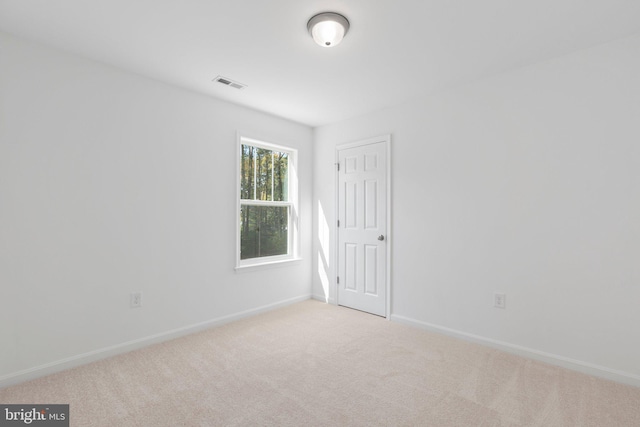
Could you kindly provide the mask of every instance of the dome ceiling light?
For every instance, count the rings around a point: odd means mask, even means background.
[[[310,34],[316,43],[323,47],[332,47],[338,45],[349,30],[350,25],[348,20],[342,15],[332,12],[323,12],[312,17],[308,22],[307,27]]]

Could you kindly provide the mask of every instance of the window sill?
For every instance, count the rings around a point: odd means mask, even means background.
[[[271,268],[277,268],[290,266],[300,264],[303,258],[292,258],[290,259],[274,261],[253,264],[237,266],[235,268],[236,273],[242,273]]]

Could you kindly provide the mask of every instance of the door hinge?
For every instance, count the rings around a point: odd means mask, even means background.
[[[337,227],[340,227],[340,222],[341,221],[337,220]]]
[[[337,284],[339,284],[340,283],[339,278],[339,276],[337,276]]]
[[[337,171],[340,171],[340,163],[336,163]]]

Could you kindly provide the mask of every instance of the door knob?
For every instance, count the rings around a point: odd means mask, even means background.
[[[378,238],[379,241],[383,241],[385,239],[384,235],[379,235]]]

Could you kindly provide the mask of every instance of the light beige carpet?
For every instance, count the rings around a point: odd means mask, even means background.
[[[358,311],[308,301],[272,312],[0,390],[0,403],[70,403],[71,426],[374,426],[640,426],[640,389],[611,382],[500,352],[492,349],[387,321]]]

